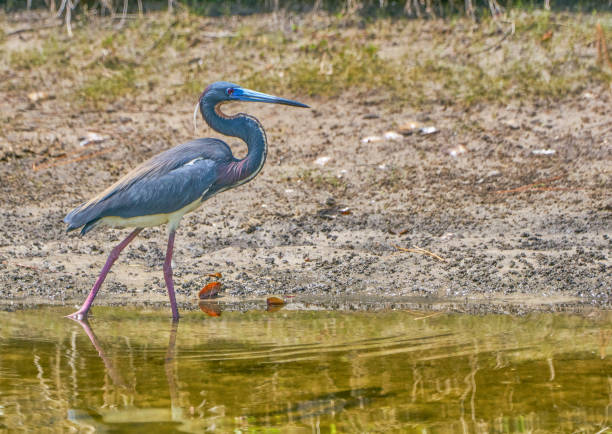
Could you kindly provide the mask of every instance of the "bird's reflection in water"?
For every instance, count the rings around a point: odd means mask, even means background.
[[[134,388],[126,382],[111,360],[106,354],[99,342],[87,319],[82,320],[72,319],[76,322],[81,325],[81,326],[87,335],[92,344],[98,353],[104,364],[106,373],[108,374],[115,386],[132,391],[132,393]]]
[[[190,431],[189,426],[191,422],[187,411],[179,404],[178,373],[176,359],[176,341],[179,322],[173,320],[170,325],[168,345],[164,359],[164,368],[170,399],[170,409],[156,408],[143,408],[137,409],[128,405],[124,410],[120,410],[115,407],[110,411],[101,407],[100,412],[96,412],[92,409],[71,409],[68,413],[68,419],[84,428],[104,431],[111,430],[119,424],[123,425],[128,424],[141,427],[148,424],[155,424],[158,428],[162,422],[172,427],[181,426],[181,430]],[[136,395],[135,385],[126,382],[114,363],[112,358],[107,355],[88,321],[74,319],[83,329],[104,364],[105,371],[115,386],[123,390],[129,395]],[[134,399],[129,398],[123,400],[129,402]],[[191,407],[191,413],[195,411]]]

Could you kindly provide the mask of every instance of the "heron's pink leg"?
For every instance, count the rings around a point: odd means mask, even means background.
[[[142,230],[142,228],[137,228],[112,250],[98,278],[83,305],[78,311],[66,316],[75,319],[80,320],[87,318],[88,312],[95,298],[97,293],[105,279],[110,269],[119,256],[121,252]]]
[[[173,247],[175,235],[175,230],[171,230],[169,234],[166,257],[163,268],[165,280],[166,284],[171,305],[172,313],[173,320],[178,320],[179,315],[176,302],[172,273],[172,268],[171,264],[173,252]]]

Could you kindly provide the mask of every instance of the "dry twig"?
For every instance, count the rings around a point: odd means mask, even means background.
[[[530,190],[540,191],[544,191],[543,188],[547,191],[552,190],[570,190],[568,189],[559,188],[551,187],[546,187],[542,185],[544,185],[563,178],[566,176],[564,175],[558,176],[543,180],[533,183],[521,186],[516,188],[504,190],[498,190],[494,192],[497,194],[512,193],[525,191]]]
[[[435,254],[418,246],[414,245],[413,248],[405,248],[395,245],[392,246],[402,252],[418,253],[430,256],[440,261],[445,262],[446,260],[438,255]]]
[[[31,269],[40,272],[46,272],[50,271],[47,269],[43,269],[35,266],[18,263],[14,262],[15,263],[11,263],[10,265],[13,265],[17,267]],[[3,262],[2,260],[2,264],[9,265],[9,261],[4,260]]]
[[[75,162],[77,162],[96,157],[114,150],[117,146],[113,146],[90,154],[82,155],[77,154],[77,157],[69,159],[66,159],[66,156],[61,157],[53,161],[43,164],[39,165],[33,164],[32,167],[33,171],[37,171],[53,167],[69,164]]]

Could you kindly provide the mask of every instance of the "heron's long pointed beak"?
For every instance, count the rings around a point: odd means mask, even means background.
[[[241,88],[235,88],[231,98],[233,99],[245,101],[260,102],[280,104],[306,108],[310,108],[308,105],[295,101],[270,95],[263,93],[247,89]]]

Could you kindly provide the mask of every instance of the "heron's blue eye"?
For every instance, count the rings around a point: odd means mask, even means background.
[[[228,88],[227,90],[226,88],[226,92],[227,96],[230,96],[234,93],[234,89],[232,88]]]

